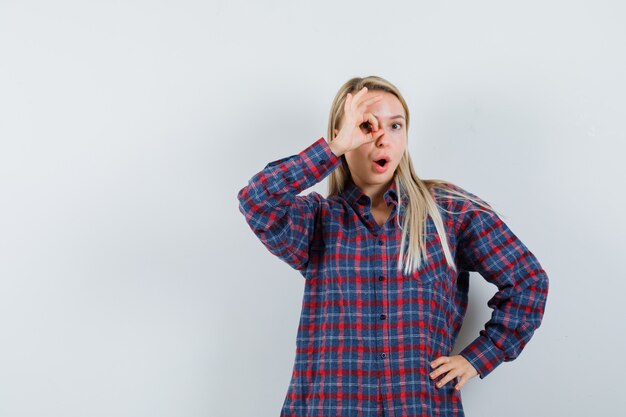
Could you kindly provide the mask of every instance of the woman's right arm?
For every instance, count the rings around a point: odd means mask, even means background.
[[[340,159],[333,152],[325,139],[321,137],[305,149],[297,154],[270,162],[250,179],[247,185],[238,192],[239,210],[244,216],[251,229],[269,251],[297,270],[305,269],[309,259],[309,248],[315,232],[315,227],[323,197],[315,191],[302,197],[297,194],[321,181],[340,164]]]
[[[247,185],[238,192],[239,209],[245,216],[247,222],[253,231],[270,252],[277,256],[297,270],[305,270],[309,260],[309,248],[313,239],[317,219],[323,197],[315,192],[299,197],[298,193],[321,181],[341,163],[341,155],[366,143],[373,142],[384,133],[373,114],[366,112],[367,106],[381,99],[380,93],[365,99],[368,89],[364,87],[356,94],[347,93],[341,127],[333,140],[329,143],[322,137],[298,154],[270,162],[264,169],[253,176]],[[371,129],[366,129],[361,126],[366,121],[372,125]]]

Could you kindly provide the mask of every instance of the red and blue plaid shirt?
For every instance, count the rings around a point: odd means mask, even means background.
[[[435,385],[443,376],[432,380],[430,362],[440,356],[450,356],[466,312],[470,271],[476,271],[499,290],[487,303],[494,311],[479,336],[459,353],[475,367],[482,379],[501,363],[516,359],[541,322],[548,293],[548,277],[536,258],[495,213],[483,211],[470,200],[457,200],[432,192],[438,205],[455,214],[441,210],[451,251],[457,265],[458,274],[448,266],[433,222],[429,217],[426,225],[428,260],[412,275],[397,270],[401,233],[398,223],[405,211],[398,203],[395,180],[384,195],[386,205],[393,205],[393,211],[383,227],[377,224],[370,210],[371,200],[350,180],[339,195],[326,198],[315,192],[305,195],[297,195],[322,180],[341,163],[322,136],[302,152],[269,163],[238,192],[239,208],[252,230],[269,251],[300,272],[306,278],[301,315],[296,338],[296,356],[290,383],[280,416],[389,417],[464,416],[460,392],[454,389],[455,379],[439,388]],[[471,193],[454,185],[455,189],[474,197]]]

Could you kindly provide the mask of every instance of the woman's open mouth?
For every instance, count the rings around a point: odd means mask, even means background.
[[[379,173],[383,173],[387,171],[389,164],[388,160],[384,159],[378,159],[380,160],[373,161],[372,164],[374,168],[375,171]]]

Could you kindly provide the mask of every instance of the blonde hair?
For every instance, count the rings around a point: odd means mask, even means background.
[[[431,194],[437,188],[447,193],[446,197],[469,200],[490,211],[495,211],[489,204],[475,196],[457,191],[454,187],[464,190],[448,181],[433,179],[420,179],[415,172],[407,146],[393,177],[396,186],[398,198],[398,215],[402,206],[406,203],[406,209],[403,224],[399,223],[399,216],[397,216],[397,224],[402,229],[401,247],[398,262],[398,271],[404,266],[404,273],[410,275],[420,268],[423,262],[428,258],[425,241],[427,217],[431,217],[442,245],[446,260],[453,270],[458,272],[450,251],[443,221],[439,209],[451,213],[461,213],[449,211],[438,205]],[[332,103],[329,118],[327,137],[331,142],[335,137],[335,130],[339,131],[345,101],[348,93],[354,94],[366,86],[369,91],[375,90],[388,92],[398,98],[405,111],[407,136],[410,120],[408,106],[398,88],[383,78],[376,76],[354,77],[343,84],[337,93]],[[347,181],[352,178],[346,158],[342,154],[341,159],[341,165],[330,173],[328,187],[328,197],[339,194],[344,188]],[[407,201],[403,201],[401,189],[406,191]],[[408,249],[404,250],[408,239]]]

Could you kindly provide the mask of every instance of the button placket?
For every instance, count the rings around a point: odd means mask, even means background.
[[[378,280],[381,284],[380,289],[381,298],[384,299],[386,294],[385,287],[385,278],[382,261],[384,252],[384,246],[383,234],[384,228],[381,227],[380,230],[373,232],[375,240],[374,245],[380,249],[376,251],[378,256],[380,260],[380,264],[378,266],[381,270],[378,276]],[[387,316],[384,310],[384,303],[385,302],[381,301],[381,307],[382,311],[379,315],[379,320],[386,320]],[[381,347],[383,350],[389,348],[385,343],[385,337],[381,335]],[[379,356],[383,359],[388,357],[388,352],[381,352]],[[383,334],[387,331],[386,329],[386,325],[382,324],[381,330]]]

